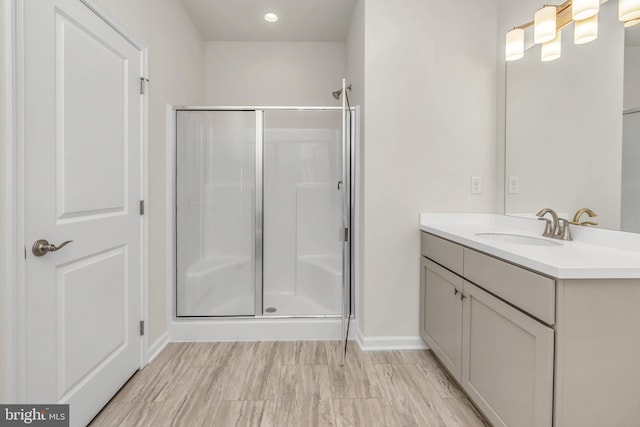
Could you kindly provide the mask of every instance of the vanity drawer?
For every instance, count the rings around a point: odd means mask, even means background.
[[[463,247],[449,241],[421,231],[421,254],[452,271],[462,276],[463,272]]]
[[[470,249],[464,248],[464,277],[468,280],[507,301],[536,318],[550,325],[555,323],[555,284],[554,280]]]

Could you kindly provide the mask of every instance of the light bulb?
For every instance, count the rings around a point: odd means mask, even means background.
[[[640,18],[640,0],[619,0],[619,20],[624,22]]]
[[[561,55],[561,32],[558,31],[556,37],[550,41],[542,44],[541,47],[541,61],[547,62],[548,61],[552,61],[559,58]]]
[[[508,32],[506,36],[506,61],[512,61],[520,59],[524,56],[524,30],[520,28],[515,28]]]
[[[584,44],[592,41],[596,39],[598,35],[598,14],[584,20],[575,21],[574,34],[574,44]]]
[[[584,20],[591,17],[595,15],[599,12],[599,6],[600,8],[599,0],[572,0],[572,20],[577,21]]]
[[[264,18],[267,22],[272,23],[276,22],[279,19],[277,14],[273,13],[268,13],[266,14],[265,14]]]
[[[534,42],[538,44],[544,43],[553,40],[556,36],[557,29],[556,26],[556,6],[545,6],[537,11],[534,16]]]

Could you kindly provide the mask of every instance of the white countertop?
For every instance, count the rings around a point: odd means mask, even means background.
[[[474,235],[478,233],[507,233],[537,237],[541,237],[544,227],[544,222],[533,219],[513,217],[495,214],[420,214],[421,230],[550,276],[559,279],[604,278],[640,278],[640,235],[636,234],[586,227],[570,226],[574,241],[551,240],[562,244],[555,246],[535,246],[523,244],[496,242]]]

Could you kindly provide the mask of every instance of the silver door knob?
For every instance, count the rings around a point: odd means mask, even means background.
[[[40,239],[35,242],[32,247],[32,252],[34,256],[40,257],[47,254],[49,252],[54,252],[62,248],[73,241],[71,240],[64,242],[58,246],[51,244],[46,240]]]

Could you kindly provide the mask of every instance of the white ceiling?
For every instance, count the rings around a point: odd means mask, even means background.
[[[355,0],[181,0],[187,12],[205,40],[210,41],[288,41],[311,42],[341,42],[345,41]],[[264,20],[264,15],[268,12],[275,12],[280,18],[276,23],[269,23]]]

